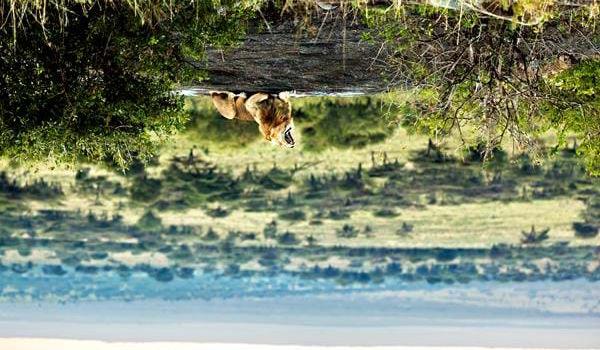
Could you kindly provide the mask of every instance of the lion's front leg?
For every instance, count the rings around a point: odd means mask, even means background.
[[[260,112],[263,108],[265,103],[269,100],[269,95],[264,93],[256,93],[251,96],[246,100],[244,104],[249,113],[253,116],[255,120],[259,120],[263,117]]]
[[[214,91],[210,93],[214,105],[219,112],[224,117],[228,119],[233,119],[236,117],[237,113],[235,102],[235,95],[231,92],[226,92]]]

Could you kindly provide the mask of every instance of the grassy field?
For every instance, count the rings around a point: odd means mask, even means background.
[[[456,147],[443,145],[444,160],[424,158],[428,137],[407,134],[403,128],[396,128],[383,142],[375,142],[362,147],[328,147],[317,152],[302,146],[311,139],[301,139],[301,147],[290,150],[279,148],[260,139],[253,122],[223,121],[234,125],[223,126],[247,140],[241,148],[229,134],[221,144],[218,138],[207,140],[202,138],[202,130],[191,128],[165,145],[156,163],[135,174],[121,174],[88,165],[85,180],[76,180],[76,170],[56,167],[32,169],[14,169],[6,162],[0,164],[9,177],[24,185],[43,179],[50,183],[59,184],[64,194],[55,198],[24,196],[18,199],[5,198],[5,204],[20,202],[31,212],[50,209],[110,216],[120,215],[124,223],[133,225],[150,209],[161,219],[163,226],[196,226],[205,230],[210,226],[223,240],[231,232],[255,233],[255,238],[238,243],[243,246],[278,244],[274,238],[265,238],[262,231],[269,222],[276,221],[278,231],[293,233],[304,245],[309,236],[322,246],[425,247],[488,247],[498,243],[519,244],[523,232],[534,226],[539,229],[549,228],[549,237],[544,244],[566,241],[573,245],[600,244],[600,238],[579,238],[574,235],[573,222],[580,221],[588,199],[599,190],[598,180],[587,178],[571,156],[556,156],[541,166],[527,164],[537,169],[533,174],[520,172],[517,154],[508,154],[508,160],[499,167],[482,167],[481,163],[457,158]],[[184,178],[189,170],[184,164],[192,149],[194,163],[211,164],[224,176],[214,181],[233,181],[238,191],[233,198],[222,198],[214,189],[194,190],[195,186],[207,186],[194,180],[202,174]],[[188,106],[198,111],[196,117],[206,123],[223,122],[210,107],[209,101],[200,99]],[[148,179],[155,179],[162,189],[151,199],[136,199],[133,190]],[[306,98],[295,105],[299,111],[318,100]],[[314,194],[307,184],[312,176],[322,187]],[[169,171],[179,158],[182,171]],[[252,180],[240,180],[248,171],[255,174]],[[301,131],[307,120],[299,118],[297,128]],[[119,234],[101,233],[115,240]],[[210,214],[219,208],[225,211],[218,215]],[[340,234],[346,225],[348,235]],[[385,105],[379,101],[379,108],[385,109]],[[502,179],[493,179],[500,172]],[[116,195],[116,187],[123,189]]]

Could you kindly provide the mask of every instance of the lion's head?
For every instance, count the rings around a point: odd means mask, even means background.
[[[250,113],[254,115],[259,125],[259,130],[267,140],[279,145],[292,148],[297,144],[294,135],[294,128],[293,119],[291,113],[291,104],[287,98],[280,96],[275,96],[264,94],[256,94],[261,95],[254,99],[250,98],[246,106]]]

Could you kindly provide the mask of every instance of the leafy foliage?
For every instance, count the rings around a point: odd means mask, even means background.
[[[80,159],[110,163],[124,169],[135,159],[148,160],[155,152],[160,141],[183,126],[186,120],[182,98],[171,92],[177,82],[202,79],[203,75],[194,62],[202,58],[207,45],[225,46],[237,42],[244,33],[244,21],[253,14],[242,5],[230,4],[225,13],[215,2],[206,0],[196,4],[185,1],[156,4],[140,18],[136,8],[121,4],[66,2],[64,11],[49,11],[42,22],[35,21],[34,14],[26,12],[17,40],[13,41],[13,33],[8,26],[0,27],[0,148],[0,154],[20,161],[39,161],[49,157],[59,161],[73,162]],[[10,13],[9,3],[2,1],[1,13]]]
[[[151,211],[146,211],[140,218],[136,224],[137,227],[143,230],[149,231],[151,232],[158,231],[162,229],[162,220],[155,214]]]
[[[298,109],[295,113],[297,122],[301,127],[304,148],[310,151],[319,151],[329,147],[344,148],[360,148],[370,144],[383,141],[392,134],[394,129],[390,124],[389,111],[374,98],[364,97],[346,101],[330,99],[325,99],[317,103],[306,104]]]
[[[598,156],[600,150],[598,128],[599,113],[597,88],[598,84],[598,37],[597,21],[587,21],[587,7],[567,7],[556,5],[550,12],[546,6],[527,1],[485,10],[489,16],[480,16],[481,9],[467,12],[423,6],[409,6],[398,8],[394,11],[370,11],[364,15],[366,23],[373,29],[368,34],[375,40],[387,42],[386,62],[396,70],[390,84],[402,84],[416,87],[411,97],[394,101],[402,112],[401,123],[415,131],[438,137],[458,135],[466,148],[483,141],[485,146],[484,159],[488,160],[506,137],[510,136],[516,146],[528,152],[540,155],[543,150],[538,139],[551,129],[558,130],[563,141],[572,132],[583,141],[579,152],[586,160],[588,172],[599,175]],[[540,25],[536,27],[515,24],[535,19]],[[511,11],[515,17],[505,17]]]
[[[549,81],[548,85],[556,100],[556,104],[548,103],[547,119],[561,131],[561,143],[565,143],[567,132],[572,132],[578,135],[578,140],[582,141],[577,150],[578,154],[582,155],[588,169],[593,175],[600,175],[600,60],[587,60],[561,73]]]
[[[193,141],[202,141],[203,144],[214,143],[221,147],[242,147],[258,139],[260,135],[257,125],[253,122],[234,120],[230,120],[222,117],[217,110],[213,107],[211,102],[198,98],[190,99],[190,105],[189,109],[191,117],[186,128],[186,134],[189,139]]]
[[[536,231],[534,226],[532,226],[530,231],[529,232],[525,231],[522,231],[522,235],[521,242],[524,244],[534,244],[539,243],[549,238],[548,234],[549,230],[548,228],[542,230],[538,232]]]

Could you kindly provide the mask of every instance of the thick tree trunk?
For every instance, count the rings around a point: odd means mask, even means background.
[[[208,72],[208,80],[200,82],[192,82],[193,87],[181,89],[188,94],[206,94],[211,90],[223,90],[237,92],[270,92],[295,91],[300,95],[353,94],[365,94],[386,91],[397,86],[390,85],[389,81],[406,86],[412,86],[410,81],[399,81],[385,61],[390,57],[384,44],[362,40],[366,28],[350,15],[344,14],[341,6],[329,11],[317,10],[308,25],[301,28],[294,24],[294,18],[281,19],[280,13],[268,14],[260,27],[268,29],[251,31],[239,47],[226,50],[208,50],[206,60],[202,62],[192,62],[196,67]],[[428,4],[432,6],[454,9],[465,8],[485,16],[490,16],[497,19],[512,20],[502,14],[497,0],[407,0],[407,4]],[[564,41],[554,45],[556,50],[563,45],[565,54],[571,52],[579,44],[570,42],[576,40],[589,42],[573,36],[564,39],[559,36]],[[369,0],[368,5],[390,5],[392,0]],[[341,1],[331,0],[324,0],[320,2],[340,5]],[[454,47],[454,41],[448,41],[447,46]]]
[[[270,30],[250,33],[240,47],[224,51],[218,50],[208,50],[206,62],[196,63],[196,67],[207,70],[209,79],[205,81],[194,83],[193,91],[198,94],[204,94],[210,90],[225,90],[237,92],[268,92],[295,91],[302,95],[369,93],[384,91],[390,88],[385,81],[386,67],[378,58],[383,46],[360,39],[365,28],[356,22],[345,18],[335,11],[329,11],[313,21],[312,34],[298,33],[298,28],[293,25],[291,20],[270,26]]]

